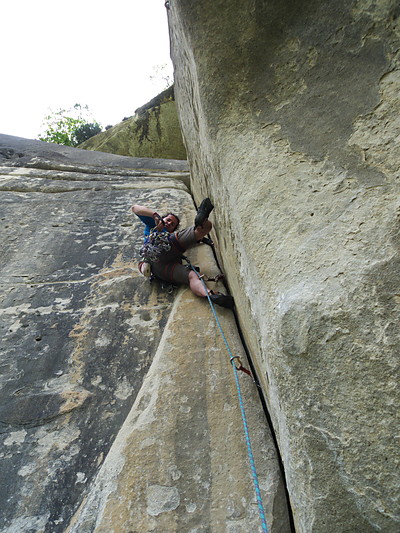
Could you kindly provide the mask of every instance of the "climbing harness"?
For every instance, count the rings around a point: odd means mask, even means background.
[[[163,252],[167,252],[171,250],[170,236],[169,233],[164,231],[160,232],[151,230],[150,234],[147,238],[145,242],[140,249],[140,253],[144,261],[151,263],[154,263],[159,261],[160,256]]]
[[[232,366],[233,367],[239,402],[242,418],[246,443],[255,491],[261,524],[263,533],[268,533],[268,529],[260,491],[258,478],[253,455],[248,427],[238,374],[238,370],[243,371],[251,376],[251,372],[243,367],[239,356],[233,356],[225,335],[223,331],[208,290],[203,278],[195,268],[188,262],[188,264],[202,282],[212,311],[216,322],[228,352]]]

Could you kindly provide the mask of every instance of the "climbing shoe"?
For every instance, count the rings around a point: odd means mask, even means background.
[[[213,247],[214,243],[210,238],[205,237],[200,240],[196,242],[199,243],[203,243]]]
[[[211,293],[209,296],[211,301],[216,304],[223,307],[230,309],[233,309],[234,305],[234,300],[232,296],[219,293]]]
[[[214,207],[214,206],[209,198],[205,198],[201,203],[198,209],[197,214],[195,218],[194,224],[197,228],[197,226],[202,226],[204,222],[208,219],[209,214],[210,214]]]
[[[202,238],[200,242],[201,242],[210,246],[213,246],[214,244],[214,242],[209,238],[205,237],[203,238]]]

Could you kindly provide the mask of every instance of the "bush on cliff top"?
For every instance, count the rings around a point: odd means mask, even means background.
[[[45,118],[42,125],[44,129],[43,133],[39,134],[39,140],[74,147],[102,131],[100,124],[92,117],[87,105],[75,104],[72,108],[66,109],[60,109],[56,111],[51,111]]]

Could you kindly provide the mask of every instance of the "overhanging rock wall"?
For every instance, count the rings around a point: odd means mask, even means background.
[[[398,531],[398,430],[399,200],[400,127],[399,8],[398,1],[302,2],[254,1],[228,2],[175,0],[167,4],[175,75],[175,93],[191,171],[191,186],[197,201],[209,195],[218,207],[215,212],[219,246],[246,339],[261,376],[285,468],[296,529],[299,533]]]
[[[187,183],[187,165],[183,161],[139,159],[92,152],[0,135],[1,300],[0,313],[2,332],[0,415],[1,462],[0,529],[3,533],[115,532],[188,531],[242,532],[259,531],[260,527],[232,368],[206,300],[196,299],[187,288],[171,294],[141,277],[135,268],[144,227],[130,211],[131,204],[141,202],[161,211],[170,209],[181,214],[183,225],[191,222],[196,214]],[[290,529],[285,490],[273,441],[253,382],[246,374],[240,376],[263,500],[271,533],[285,533]],[[245,358],[231,310],[217,311],[233,352]],[[211,275],[219,272],[210,249],[205,244],[190,256]]]

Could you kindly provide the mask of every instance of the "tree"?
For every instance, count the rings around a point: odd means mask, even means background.
[[[87,105],[76,104],[68,109],[60,109],[56,111],[50,110],[50,114],[45,117],[42,125],[44,132],[39,135],[39,140],[74,147],[100,132],[102,129],[100,125],[92,116]]]
[[[75,131],[75,138],[78,145],[82,143],[86,140],[101,132],[102,130],[101,126],[96,122],[92,123],[88,123],[80,125]]]

